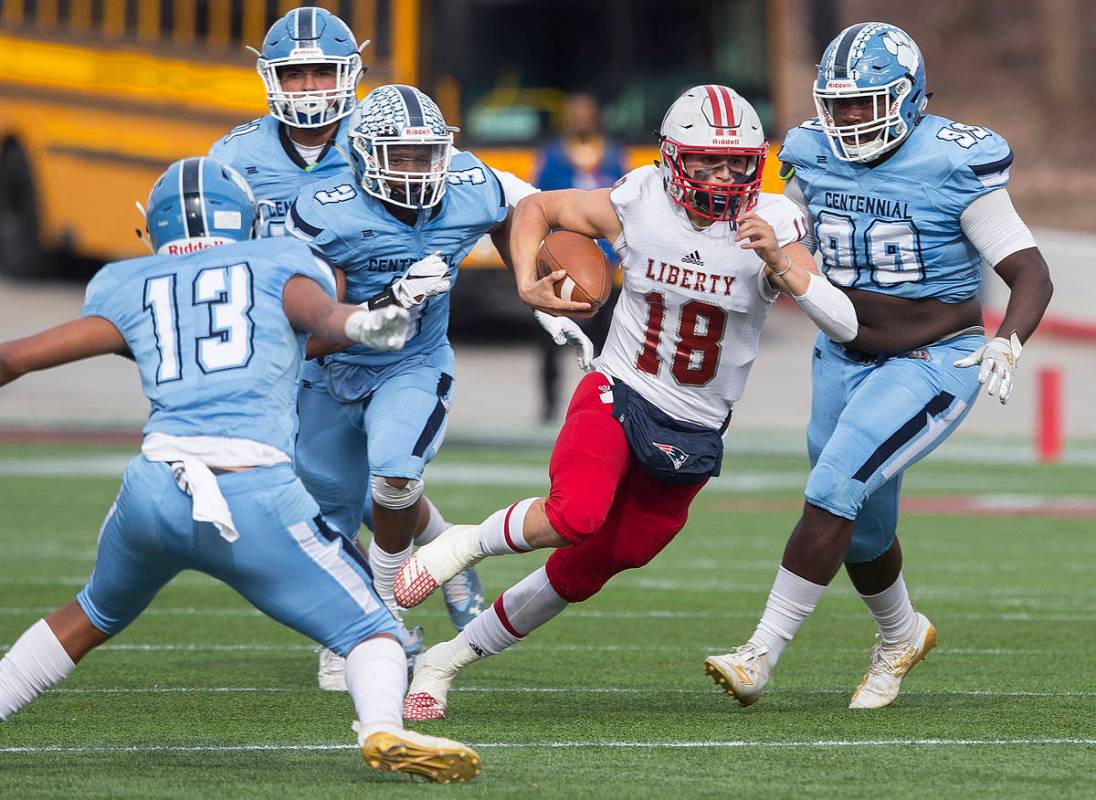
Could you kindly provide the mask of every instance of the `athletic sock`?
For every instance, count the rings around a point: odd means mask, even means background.
[[[528,633],[552,619],[569,605],[555,591],[548,580],[545,568],[541,567],[499,596],[491,606],[470,622],[454,641],[463,641],[478,658],[494,655],[522,640]]]
[[[479,545],[483,554],[488,556],[524,552],[531,550],[523,535],[523,528],[525,517],[529,509],[538,498],[527,498],[494,513],[478,527]]]
[[[408,545],[406,549],[397,553],[389,553],[380,548],[374,539],[369,543],[368,558],[373,577],[374,588],[380,598],[399,621],[402,617],[394,598],[394,580],[400,566],[412,553],[412,546]]]
[[[424,496],[422,501],[427,509],[429,514],[427,523],[423,531],[414,539],[414,544],[420,547],[430,543],[442,533],[453,526],[443,516],[430,500]]]
[[[346,659],[346,682],[362,728],[381,725],[403,728],[402,705],[407,686],[407,660],[401,644],[388,637],[384,636],[369,639],[355,646]]]
[[[911,636],[917,624],[916,614],[910,598],[901,572],[895,582],[882,592],[872,595],[859,595],[867,606],[871,615],[879,627],[883,643],[892,644],[903,641]]]
[[[76,666],[44,619],[40,619],[20,636],[0,662],[0,721],[5,721],[49,689],[55,686],[68,676]]]
[[[815,584],[787,570],[781,566],[772,586],[763,615],[750,641],[767,649],[770,667],[775,665],[788,642],[793,638],[803,621],[812,613],[825,590],[826,586]]]

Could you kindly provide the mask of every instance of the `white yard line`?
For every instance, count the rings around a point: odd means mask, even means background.
[[[702,740],[627,741],[574,740],[530,742],[493,742],[471,743],[472,747],[479,749],[585,749],[592,748],[615,749],[728,749],[732,748],[777,749],[881,748],[914,746],[935,747],[1055,746],[1096,747],[1096,739],[1070,738],[958,739],[927,738],[923,739],[885,739],[863,740],[825,739],[790,741]],[[0,753],[17,754],[189,753],[356,750],[356,746],[348,744],[287,744],[261,743],[187,746],[155,745],[65,747],[61,746],[26,747],[0,747]]]

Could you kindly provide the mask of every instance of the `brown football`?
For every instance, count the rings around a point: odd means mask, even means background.
[[[567,273],[566,277],[556,282],[554,287],[556,296],[565,300],[590,303],[592,307],[590,311],[567,312],[567,316],[583,318],[593,316],[609,297],[612,287],[612,274],[604,252],[595,240],[581,234],[564,230],[558,230],[551,233],[543,240],[537,255],[537,276],[542,278],[554,271],[563,270]]]

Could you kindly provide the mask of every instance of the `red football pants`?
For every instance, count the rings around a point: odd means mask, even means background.
[[[643,566],[656,556],[685,525],[691,501],[705,482],[681,486],[660,481],[645,472],[631,455],[622,426],[613,418],[611,395],[601,396],[610,389],[606,376],[596,372],[588,374],[576,388],[550,460],[551,490],[544,509],[553,528],[572,544],[557,549],[546,562],[547,575],[555,591],[567,602],[581,602],[596,594],[611,577],[623,570]]]

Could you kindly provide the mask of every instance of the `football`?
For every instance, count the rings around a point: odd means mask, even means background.
[[[567,274],[563,279],[555,282],[555,295],[565,300],[590,303],[592,307],[589,311],[568,312],[566,316],[583,318],[593,316],[609,297],[612,287],[612,275],[605,253],[595,240],[581,234],[564,230],[558,230],[549,234],[543,241],[538,251],[537,262],[538,277],[542,278],[554,271],[564,270]]]

